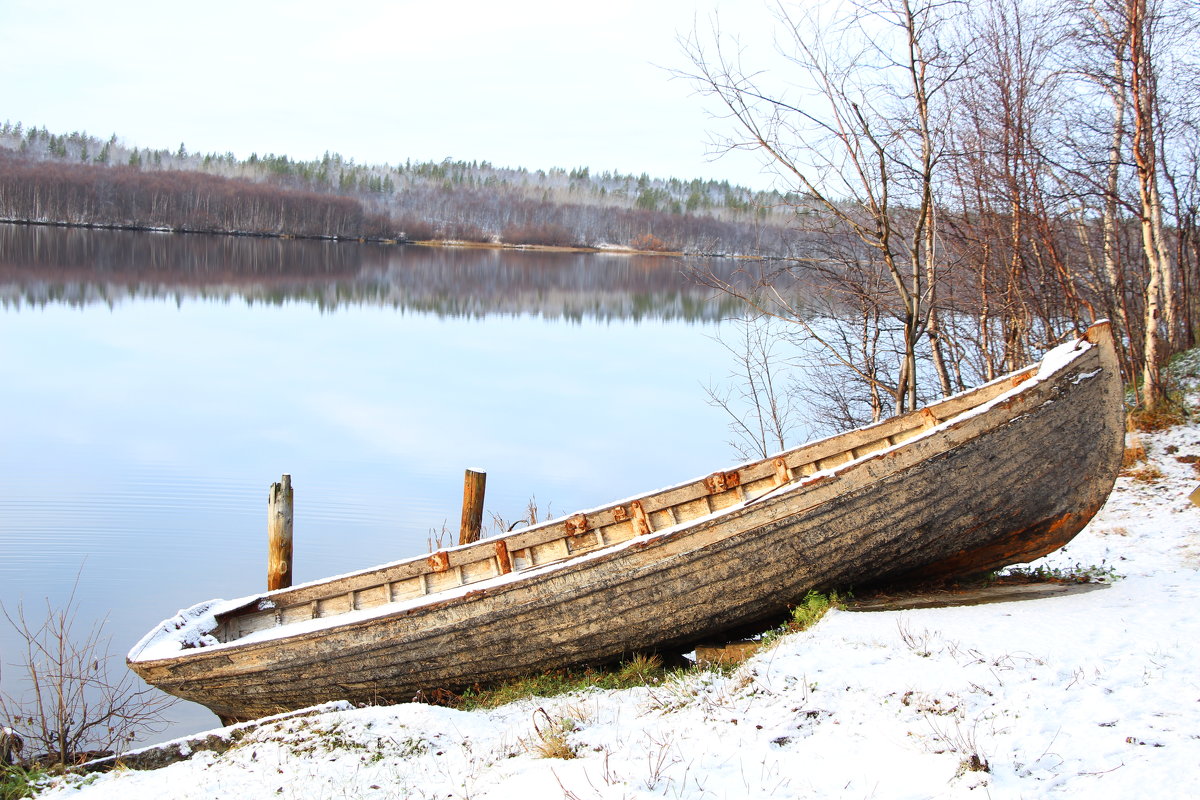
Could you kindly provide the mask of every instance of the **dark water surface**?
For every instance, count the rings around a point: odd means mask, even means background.
[[[107,616],[114,652],[121,655],[156,622],[203,599],[251,594],[265,587],[266,493],[285,471],[296,486],[295,581],[300,582],[425,552],[432,532],[457,525],[464,467],[488,472],[487,509],[509,520],[520,518],[531,495],[559,515],[696,476],[735,462],[721,414],[706,404],[702,384],[723,378],[730,366],[713,336],[730,307],[720,307],[684,273],[689,265],[666,258],[427,248],[0,226],[0,602],[36,617],[45,602],[64,603],[75,583],[81,629]],[[207,710],[188,704],[175,710],[171,736],[216,724]],[[17,681],[13,635],[0,631],[4,686]],[[717,261],[703,266],[728,272],[737,266]]]

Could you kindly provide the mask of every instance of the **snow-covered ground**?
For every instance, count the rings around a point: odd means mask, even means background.
[[[729,675],[697,673],[654,687],[526,700],[492,711],[466,712],[418,704],[339,711],[263,725],[222,756],[204,752],[158,771],[120,770],[53,787],[42,796],[124,800],[171,798],[580,798],[875,798],[1200,797],[1200,510],[1187,500],[1199,476],[1180,456],[1200,456],[1200,427],[1185,426],[1141,439],[1163,478],[1147,483],[1123,476],[1103,512],[1068,547],[1040,561],[1050,568],[1112,570],[1120,577],[1109,585],[1047,599],[911,611],[831,612],[813,629],[788,636]],[[571,759],[545,757],[555,747],[576,753]]]

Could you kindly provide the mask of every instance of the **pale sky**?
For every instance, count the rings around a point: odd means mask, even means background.
[[[709,134],[728,132],[727,123],[711,118],[707,101],[668,70],[687,66],[677,38],[718,11],[722,25],[770,48],[771,21],[763,0],[606,0],[589,4],[570,0],[340,0],[251,0],[190,3],[138,0],[102,3],[59,0],[0,0],[0,59],[5,77],[0,117],[61,132],[79,130],[104,138],[114,132],[130,146],[176,149],[182,141],[190,152],[279,153],[306,160],[331,150],[362,163],[466,159],[537,169],[582,167],[664,177],[724,179],[761,189],[773,185],[754,156],[737,153],[713,160]]]

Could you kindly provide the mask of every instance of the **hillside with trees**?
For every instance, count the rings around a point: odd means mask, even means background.
[[[798,250],[793,222],[799,199],[772,192],[756,192],[721,181],[661,179],[604,172],[595,175],[587,168],[530,171],[475,161],[410,162],[367,166],[331,152],[309,162],[269,153],[238,160],[233,154],[191,154],[183,143],[175,150],[128,147],[115,135],[103,140],[80,132],[61,134],[6,121],[0,130],[0,217],[10,220],[346,238],[455,241],[555,246],[612,247],[694,253],[787,256]]]

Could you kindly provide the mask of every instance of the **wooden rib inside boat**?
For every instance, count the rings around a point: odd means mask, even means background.
[[[151,684],[210,707],[225,720],[246,719],[335,699],[369,702],[408,701],[423,690],[454,689],[569,665],[603,662],[650,649],[679,649],[777,617],[808,590],[975,573],[1034,559],[1068,542],[1101,507],[1115,480],[1124,442],[1121,383],[1109,327],[1101,322],[1039,364],[909,414],[654,492],[574,514],[505,535],[342,576],[232,601],[209,601],[164,622],[133,648],[128,664]]]

